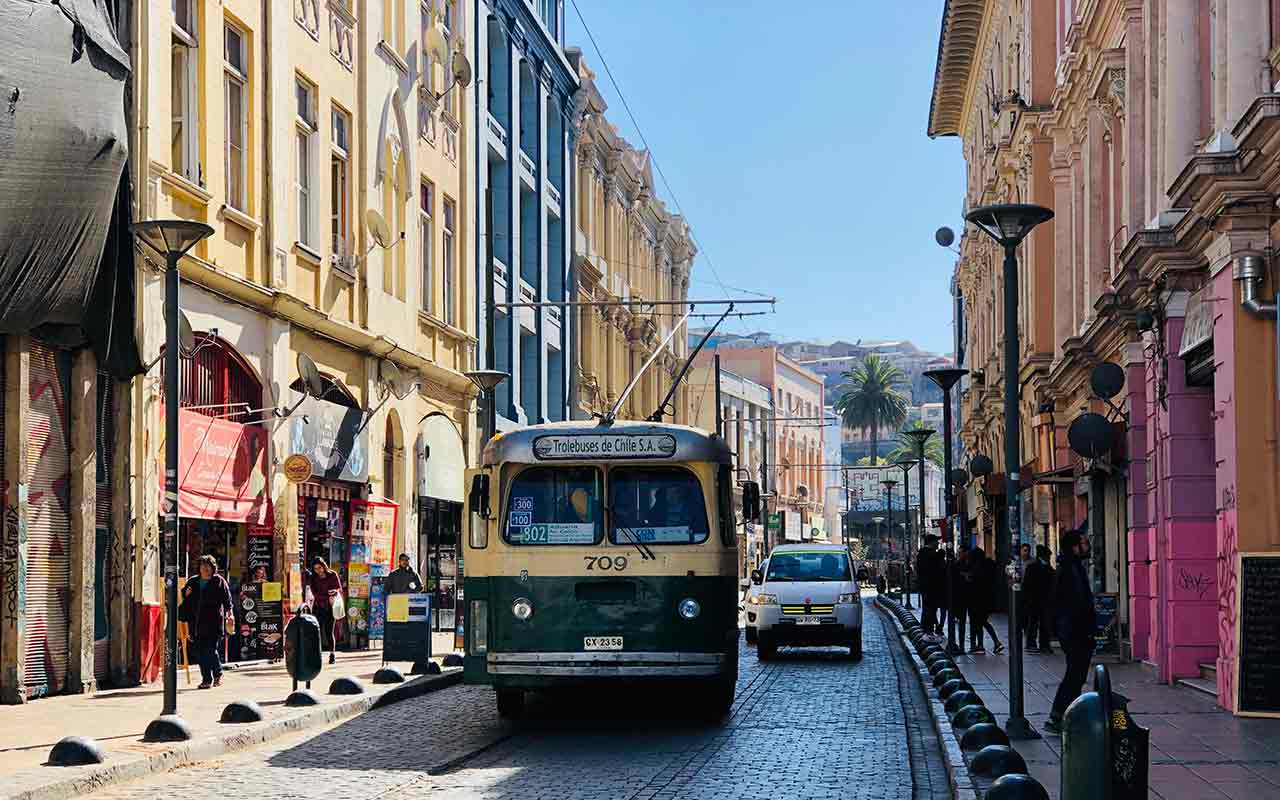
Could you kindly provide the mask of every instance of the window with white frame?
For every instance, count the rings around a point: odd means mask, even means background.
[[[455,0],[443,0],[443,4],[441,20],[446,37],[450,36],[454,25],[455,11]]]
[[[433,217],[434,207],[434,188],[429,182],[423,181],[420,185],[419,223],[421,238],[421,259],[422,305],[423,310],[428,313],[434,313],[434,221]]]
[[[331,154],[331,184],[330,188],[331,210],[331,245],[333,256],[343,269],[351,269],[347,259],[352,255],[350,241],[351,232],[350,215],[350,116],[344,111],[334,106],[331,113],[332,127]]]
[[[203,183],[199,154],[199,128],[197,116],[199,90],[198,83],[198,18],[194,0],[173,0],[174,23],[172,29],[171,64],[171,170],[195,183]]]
[[[225,169],[226,181],[226,201],[228,206],[243,211],[248,211],[247,192],[247,165],[246,161],[248,60],[244,33],[232,23],[226,23],[224,30]]]
[[[317,125],[316,120],[316,88],[299,76],[295,81],[296,104],[296,189],[298,213],[298,241],[310,247],[315,248],[316,225],[314,181]]]
[[[455,227],[456,211],[454,201],[446,197],[443,204],[443,256],[441,268],[443,304],[443,318],[448,325],[456,325],[455,312],[455,252],[456,242]]]

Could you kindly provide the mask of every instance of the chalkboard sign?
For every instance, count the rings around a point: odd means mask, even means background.
[[[429,658],[431,654],[431,595],[424,593],[412,594],[393,594],[386,597],[386,614],[383,633],[383,661],[417,661]]]
[[[1280,715],[1280,557],[1261,555],[1241,555],[1240,594],[1238,676],[1238,712]]]
[[[247,564],[249,571],[249,580],[256,582],[255,569],[259,566],[265,567],[265,575],[261,576],[261,580],[270,581],[275,579],[274,570],[274,538],[272,533],[269,531],[262,534],[251,532],[247,537]]]
[[[1095,593],[1094,598],[1094,606],[1096,622],[1095,641],[1095,654],[1119,654],[1120,650],[1118,603],[1118,595],[1114,593]]]
[[[283,646],[283,623],[281,583],[246,583],[241,586],[239,596],[239,634],[240,660],[277,659],[281,657]]]

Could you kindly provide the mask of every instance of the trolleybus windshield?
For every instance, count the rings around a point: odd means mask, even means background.
[[[521,472],[511,485],[504,538],[508,543],[524,545],[588,545],[599,543],[603,529],[601,499],[603,495],[601,471],[596,467],[575,466],[571,467],[534,467]]]
[[[639,542],[649,544],[697,544],[707,541],[709,529],[704,498],[699,481],[692,472],[678,467],[615,467],[610,472],[610,501],[612,517],[611,541],[616,544]]]

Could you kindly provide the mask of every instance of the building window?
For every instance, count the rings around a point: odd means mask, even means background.
[[[421,243],[422,307],[425,312],[433,314],[434,277],[433,273],[434,259],[434,191],[431,184],[425,181],[420,184],[420,197],[419,220]]]
[[[454,201],[445,197],[443,209],[443,245],[442,282],[444,321],[450,325],[456,325],[454,287],[456,257],[455,256],[455,222],[456,214]]]
[[[199,160],[198,138],[197,99],[199,95],[198,76],[199,59],[197,30],[198,18],[193,0],[173,0],[174,20],[172,33],[171,72],[171,170],[195,183],[204,183]]]
[[[450,36],[453,28],[455,11],[454,6],[454,0],[443,0],[443,7],[441,19],[446,38]]]
[[[332,127],[331,160],[331,237],[332,253],[345,269],[351,269],[345,260],[351,255],[350,246],[350,116],[335,106],[331,112]]]
[[[229,206],[244,211],[248,210],[246,183],[247,179],[246,149],[247,131],[247,100],[248,64],[244,34],[234,25],[226,24],[224,38],[224,68],[226,123],[225,167],[227,186],[226,202]]]
[[[314,248],[316,235],[314,186],[316,123],[316,88],[299,77],[296,81],[296,160],[298,219],[298,242]]]

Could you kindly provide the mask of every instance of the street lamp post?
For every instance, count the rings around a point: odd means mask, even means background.
[[[894,528],[893,503],[893,490],[897,483],[894,479],[886,479],[881,481],[886,490],[887,496],[887,503],[886,503],[888,519],[888,527],[891,538],[893,535]]]
[[[165,305],[166,330],[164,359],[165,377],[165,501],[162,558],[165,589],[165,657],[163,681],[163,707],[161,716],[150,722],[143,735],[146,741],[185,741],[191,738],[191,729],[177,714],[177,684],[176,673],[178,593],[178,497],[180,353],[179,260],[196,244],[213,233],[213,228],[200,222],[174,219],[142,221],[131,225],[131,232],[141,241],[165,259]]]
[[[947,652],[952,655],[963,654],[962,643],[957,643],[956,638],[954,583],[952,569],[958,543],[958,533],[954,524],[954,499],[952,462],[953,446],[951,391],[954,386],[969,371],[961,368],[945,368],[925,371],[924,375],[936,384],[943,391],[944,477],[944,512],[949,539],[944,550],[946,554],[946,589],[948,605],[947,623],[948,631]]]
[[[904,588],[906,597],[905,606],[908,610],[913,608],[910,587],[909,570],[915,545],[915,538],[912,533],[909,504],[909,480],[910,470],[916,464],[914,460],[907,459],[899,461],[894,464],[903,470],[903,481],[904,513],[906,536],[906,545],[904,549],[908,569],[904,573]],[[921,492],[921,505],[923,500],[923,492]]]
[[[1010,579],[1009,627],[1010,631],[1010,710],[1006,730],[1011,739],[1039,739],[1024,715],[1022,637],[1017,633],[1022,578],[1021,567],[1016,556],[1021,542],[1020,517],[1020,474],[1019,362],[1020,348],[1018,326],[1018,270],[1016,249],[1034,227],[1053,218],[1051,209],[1029,204],[1000,204],[975,208],[964,217],[1003,247],[1003,324],[1004,346],[1003,357],[1006,494],[1007,507],[1006,518],[1011,557],[1007,569]]]
[[[874,516],[870,519],[876,526],[876,543],[882,547],[880,540],[882,536],[881,525],[884,522],[885,518],[881,516]]]

